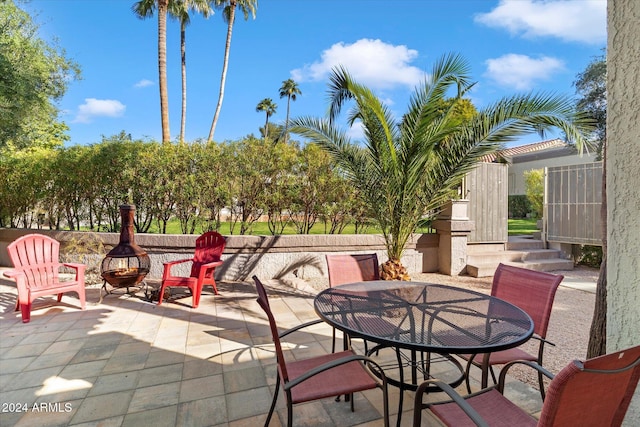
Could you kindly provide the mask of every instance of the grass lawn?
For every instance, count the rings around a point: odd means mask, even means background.
[[[532,234],[537,231],[536,224],[536,219],[508,219],[508,235]],[[271,235],[267,223],[263,222],[257,222],[252,225],[252,235]],[[168,223],[167,228],[167,234],[181,234],[180,226],[178,221],[173,220]],[[316,223],[309,234],[327,234],[328,232],[323,223]],[[221,225],[219,232],[223,235],[231,235],[230,227],[230,223],[226,222]],[[345,227],[342,234],[355,234],[355,228],[352,223]],[[286,227],[282,234],[292,235],[297,233],[296,229],[291,225]],[[375,234],[380,232],[375,226],[370,226],[364,232],[364,234]],[[158,233],[158,229],[157,224],[153,224],[148,233]],[[240,225],[236,223],[234,234],[239,234]],[[199,235],[204,231],[200,227],[197,227],[195,233]]]
[[[252,225],[252,235],[271,235],[267,222],[257,222]],[[178,220],[171,220],[167,225],[167,234],[182,234]],[[329,234],[329,228],[322,223],[316,223],[312,228],[309,234]],[[228,222],[223,222],[218,232],[223,235],[231,235],[231,224]],[[296,228],[292,225],[288,225],[281,234],[288,235],[298,234]],[[358,234],[376,234],[380,231],[374,226],[370,226]],[[355,234],[355,226],[349,223],[344,229],[342,234]],[[155,222],[148,231],[150,233],[159,233],[159,228]],[[240,228],[240,223],[235,225],[233,234],[238,235]],[[196,227],[195,234],[199,235],[204,232],[201,227]],[[418,232],[428,232],[428,230],[423,230],[419,229]]]
[[[508,219],[508,235],[523,235],[532,234],[538,230],[536,225],[537,221],[536,219]]]

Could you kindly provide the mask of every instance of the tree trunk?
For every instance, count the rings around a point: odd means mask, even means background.
[[[289,121],[290,105],[291,95],[288,96],[287,106],[287,110],[285,124],[284,143],[286,144],[288,141],[288,135]]]
[[[394,280],[409,281],[411,280],[406,268],[404,267],[399,259],[390,259],[381,265],[380,274],[380,278],[383,280]]]
[[[169,114],[168,109],[168,92],[167,88],[166,59],[166,23],[167,9],[168,1],[158,1],[158,57],[160,88],[161,126],[162,124],[162,142],[170,142]]]
[[[185,135],[186,121],[186,95],[187,97],[186,86],[186,25],[184,21],[181,21],[181,63],[182,85],[182,100],[180,138],[180,143],[184,142]]]
[[[601,219],[602,241],[602,261],[596,289],[596,298],[587,351],[587,358],[591,358],[606,354],[606,335],[607,313],[607,214],[606,179],[606,142],[603,148],[603,167],[602,190]]]
[[[226,78],[231,39],[235,16],[236,2],[232,0],[230,8],[229,18],[224,57],[222,74],[218,101],[207,141],[212,143],[224,95],[224,93]]]

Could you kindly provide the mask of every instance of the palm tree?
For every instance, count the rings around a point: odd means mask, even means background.
[[[170,0],[140,0],[133,5],[132,10],[139,18],[144,19],[152,16],[157,6],[158,14],[158,59],[159,77],[162,138],[162,142],[169,142],[171,138],[169,124],[168,98],[166,65],[166,20],[168,8]]]
[[[354,81],[344,68],[333,69],[329,87],[330,103],[329,116],[325,119],[305,117],[293,120],[291,130],[317,143],[331,154],[339,170],[352,184],[372,210],[374,218],[382,231],[389,260],[384,263],[381,276],[386,279],[408,279],[408,275],[400,260],[407,242],[421,220],[431,211],[439,209],[450,197],[451,191],[483,156],[498,151],[504,144],[527,132],[542,132],[556,127],[564,131],[568,140],[582,145],[592,123],[583,114],[575,111],[573,101],[567,97],[544,94],[518,95],[504,98],[481,110],[465,121],[461,121],[455,111],[456,105],[473,85],[470,81],[469,64],[459,56],[449,54],[437,61],[432,72],[422,85],[415,89],[406,112],[400,121],[394,118],[390,110],[366,87]],[[353,144],[345,131],[338,128],[335,122],[347,100],[355,103],[348,116],[348,123],[361,122],[364,132],[364,141]],[[443,102],[447,93],[452,90],[458,91],[453,102]]]
[[[266,112],[266,120],[264,130],[264,136],[266,140],[268,137],[268,131],[269,117],[277,112],[277,104],[275,104],[271,98],[266,98],[259,102],[256,108],[256,112]]]
[[[186,122],[186,27],[190,22],[190,18],[189,13],[193,11],[201,14],[206,18],[213,14],[213,10],[209,0],[174,0],[169,2],[168,11],[169,15],[176,18],[180,21],[181,30],[180,32],[181,62],[182,90],[181,122],[179,141],[184,143]]]
[[[290,104],[291,100],[296,101],[296,94],[302,94],[296,82],[292,79],[288,79],[283,81],[282,85],[279,91],[280,98],[287,97],[287,110],[285,124],[285,143],[288,139],[289,118],[290,108]]]
[[[231,40],[235,16],[236,7],[240,8],[244,15],[246,21],[251,13],[254,20],[257,7],[257,0],[213,0],[218,7],[223,8],[223,16],[228,25],[225,48],[222,73],[218,100],[208,138],[208,142],[212,142],[224,95],[224,91],[227,71]]]

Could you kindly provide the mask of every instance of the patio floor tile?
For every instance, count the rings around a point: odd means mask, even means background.
[[[0,279],[0,294],[7,296],[0,308],[0,398],[3,402],[52,403],[50,414],[35,411],[2,413],[0,425],[111,427],[150,425],[154,427],[171,426],[195,427],[199,426],[252,427],[263,425],[272,400],[276,375],[275,353],[266,319],[256,302],[252,283],[219,283],[220,296],[204,293],[199,309],[189,307],[190,297],[158,306],[145,301],[139,293],[128,294],[121,292],[106,296],[100,305],[98,288],[87,288],[87,310],[80,310],[77,299],[64,297],[62,306],[46,299],[33,310],[31,323],[22,324],[19,313],[13,313],[15,288]],[[331,399],[294,406],[295,426],[360,427],[381,427],[382,395],[379,390],[370,390],[355,396],[356,411],[351,413],[349,404]],[[313,306],[313,291],[303,288],[293,289],[284,284],[269,284],[272,307],[282,330],[317,318]],[[326,353],[331,347],[331,329],[326,323],[320,323],[282,340],[286,357],[298,359]],[[539,392],[525,384],[514,382],[509,394],[533,413],[540,410]],[[278,427],[286,423],[286,405],[282,393],[269,427]],[[411,424],[413,393],[405,392],[403,403],[403,426]],[[395,388],[390,387],[391,424],[395,424],[399,394]],[[71,405],[70,411],[53,411],[57,405]],[[356,350],[363,352],[362,342],[354,341]]]

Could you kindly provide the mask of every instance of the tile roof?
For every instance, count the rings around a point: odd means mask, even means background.
[[[497,162],[499,158],[505,158],[509,159],[516,156],[549,149],[566,147],[568,144],[560,139],[551,139],[553,140],[548,140],[505,149],[497,152],[497,153],[484,156],[482,161],[490,163]]]

